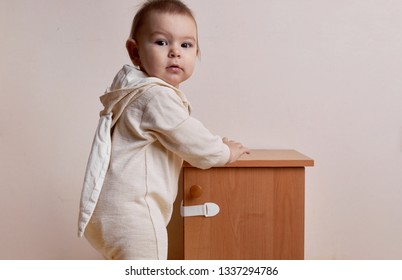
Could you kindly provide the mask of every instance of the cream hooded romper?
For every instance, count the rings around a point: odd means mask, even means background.
[[[142,72],[131,66],[125,65],[117,74],[111,86],[100,99],[104,106],[94,140],[88,162],[81,198],[79,224],[79,236],[85,235],[89,242],[107,259],[167,259],[167,234],[166,227],[171,217],[173,203],[177,194],[178,180],[183,158],[194,166],[204,169],[225,164],[230,156],[230,151],[220,137],[213,135],[197,120],[190,116],[190,106],[184,95],[177,89],[157,78],[148,77]]]

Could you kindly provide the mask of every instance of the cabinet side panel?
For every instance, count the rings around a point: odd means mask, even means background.
[[[275,198],[274,215],[274,259],[304,259],[304,175],[304,168],[277,168],[275,171],[274,181],[275,187],[274,194]]]

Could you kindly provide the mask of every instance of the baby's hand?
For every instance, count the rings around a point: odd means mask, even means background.
[[[225,144],[229,147],[230,151],[230,157],[228,163],[231,163],[235,161],[242,155],[246,153],[247,154],[251,153],[250,152],[248,148],[244,147],[241,143],[230,140],[225,137],[223,140],[224,144]]]

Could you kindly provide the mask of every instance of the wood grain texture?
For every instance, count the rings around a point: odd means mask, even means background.
[[[220,168],[231,167],[295,167],[310,166],[314,166],[314,160],[297,151],[293,150],[273,150],[255,149],[250,151],[250,154],[245,154],[239,158],[236,162],[220,167]],[[183,167],[191,167],[190,163],[184,162]]]
[[[179,187],[179,191],[172,220],[168,227],[169,237],[169,259],[304,259],[304,220],[305,166],[314,166],[314,160],[294,150],[251,150],[251,154],[242,156],[238,161],[223,167],[217,167],[206,170],[201,170],[184,163]],[[180,204],[183,199],[185,206],[201,205],[207,202],[212,202],[220,205],[220,213],[213,217],[187,217],[183,219],[180,215]]]
[[[208,170],[201,170],[194,168],[186,168],[184,172],[184,185],[185,205],[195,205],[210,202],[217,203],[220,207],[220,212],[217,216],[209,218],[201,217],[189,217],[184,219],[184,259],[303,259],[304,255],[304,168],[216,168]],[[203,190],[202,197],[194,198],[188,195],[190,187],[195,184],[202,186]]]

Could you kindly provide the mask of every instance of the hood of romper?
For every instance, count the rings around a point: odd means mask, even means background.
[[[140,70],[130,65],[124,65],[122,69],[117,73],[110,87],[108,87],[105,93],[99,98],[104,107],[100,114],[102,116],[112,113],[112,126],[115,124],[127,106],[144,92],[151,87],[158,85],[171,88],[173,90],[182,98],[183,102],[187,101],[182,93],[176,88],[158,78],[148,76]]]

